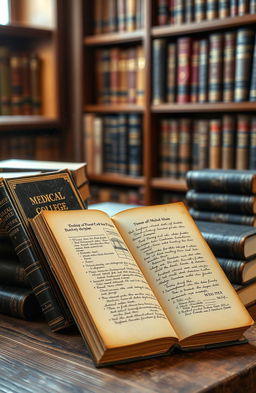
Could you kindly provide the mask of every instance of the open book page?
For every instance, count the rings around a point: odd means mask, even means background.
[[[182,339],[195,334],[210,331],[221,330],[244,326],[252,323],[250,316],[242,304],[192,219],[183,203],[172,204],[130,209],[117,214],[111,218],[119,230],[155,294],[172,325]]]
[[[72,276],[71,280],[75,281],[81,296],[85,303],[104,342],[107,347],[117,347],[152,340],[161,337],[178,337],[174,331],[145,279],[110,218],[104,212],[92,210],[81,210],[79,211],[57,212],[43,212],[46,221],[60,248]]]

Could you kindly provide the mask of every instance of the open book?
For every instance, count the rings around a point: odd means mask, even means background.
[[[253,321],[226,277],[183,203],[174,203],[165,205],[134,208],[118,213],[111,218],[106,213],[96,210],[89,210],[54,212],[44,211],[31,220],[32,227],[69,305],[81,333],[88,345],[97,366],[148,356],[166,353],[178,345],[183,348],[226,342],[240,339],[244,331],[253,324]]]

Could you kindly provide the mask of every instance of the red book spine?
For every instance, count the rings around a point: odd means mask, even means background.
[[[236,154],[236,169],[242,170],[247,169],[248,169],[249,163],[249,147],[250,125],[250,120],[249,115],[238,115],[237,124],[237,133]]]
[[[177,84],[177,103],[184,103],[189,102],[190,98],[191,69],[190,61],[191,55],[191,41],[192,43],[191,37],[182,37],[177,40],[178,67]]]

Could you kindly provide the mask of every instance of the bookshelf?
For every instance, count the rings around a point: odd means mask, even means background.
[[[65,10],[62,2],[58,0],[47,0],[43,2],[39,0],[7,0],[9,15],[7,23],[0,25],[0,47],[8,52],[4,59],[6,90],[2,93],[2,97],[7,97],[7,103],[4,110],[2,100],[0,107],[0,142],[2,146],[0,150],[0,159],[13,158],[25,158],[32,159],[42,157],[47,149],[46,159],[59,159],[59,148],[58,144],[62,134],[66,111],[64,93],[66,84],[65,79],[65,65],[63,61],[65,54],[65,49],[62,43],[65,34]],[[23,71],[16,67],[16,77],[14,76],[12,58],[17,58],[19,67],[21,58],[26,60]]]
[[[153,44],[155,39],[164,39],[167,43],[175,41],[182,37],[189,37],[193,40],[208,37],[213,34],[234,31],[243,27],[255,30],[256,17],[255,10],[241,11],[241,15],[227,16],[220,18],[172,24],[158,25],[158,16],[157,12],[158,1],[143,1],[144,25],[137,30],[120,32],[116,31],[95,34],[93,22],[94,9],[90,1],[80,0],[70,7],[70,14],[72,29],[71,45],[73,62],[71,79],[73,87],[72,94],[72,110],[74,114],[72,124],[73,133],[71,137],[74,142],[73,156],[78,160],[86,159],[85,152],[84,129],[83,117],[87,114],[93,114],[99,116],[122,113],[136,113],[141,115],[143,132],[142,149],[142,157],[143,167],[141,176],[136,177],[107,173],[88,173],[91,183],[103,188],[117,185],[127,190],[131,187],[144,190],[144,204],[160,203],[162,194],[169,193],[175,197],[178,193],[183,198],[186,191],[186,185],[184,179],[165,177],[160,176],[159,164],[160,158],[160,124],[162,119],[173,119],[190,118],[194,121],[200,118],[209,120],[226,115],[235,116],[239,114],[246,114],[252,116],[256,109],[256,102],[245,100],[238,102],[224,102],[220,101],[212,102],[162,102],[158,104],[153,104],[153,84],[152,80],[153,66]],[[96,71],[95,53],[99,50],[111,49],[116,46],[120,48],[127,48],[132,45],[139,45],[143,47],[145,59],[144,77],[144,103],[139,105],[133,104],[117,104],[109,103],[105,104],[97,102]]]

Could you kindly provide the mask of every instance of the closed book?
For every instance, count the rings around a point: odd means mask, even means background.
[[[249,169],[254,170],[252,169],[256,169],[256,116],[252,116],[251,119],[250,139],[249,146],[250,155],[249,156]]]
[[[253,55],[252,64],[251,77],[250,84],[250,88],[249,101],[256,101],[256,36],[255,34],[254,41]]]
[[[208,100],[208,48],[208,39],[203,38],[205,39],[200,39],[199,44],[199,102],[207,102]]]
[[[129,114],[128,117],[128,171],[129,175],[134,177],[141,176],[142,172],[142,144],[141,123],[141,119],[140,115],[136,114]]]
[[[225,18],[230,16],[230,0],[220,0],[218,1],[219,5],[219,14],[218,16],[220,19]]]
[[[194,16],[195,22],[199,22],[205,20],[206,18],[206,1],[204,0],[194,0]]]
[[[119,103],[119,94],[120,78],[119,65],[120,55],[120,51],[118,47],[112,47],[110,50],[110,102],[111,104],[115,104]]]
[[[126,0],[126,27],[127,31],[132,31],[136,30],[136,0]]]
[[[218,18],[219,12],[218,8],[219,6],[219,0],[206,0],[206,19],[208,20],[212,20]]]
[[[169,138],[169,142],[168,157],[169,155],[168,164],[168,168],[169,176],[173,178],[177,178],[179,176],[180,160],[179,162],[180,157],[179,153],[180,151],[179,144],[180,134],[179,123],[178,119],[169,119],[168,124]],[[186,137],[184,134],[184,139],[185,141]],[[186,149],[186,145],[182,147]],[[184,151],[184,152],[186,156],[186,152]]]
[[[236,122],[234,116],[230,115],[224,115],[222,119],[222,147],[221,154],[222,152],[221,163],[221,168],[224,169],[233,169],[234,167],[235,160],[236,138]]]
[[[100,89],[98,92],[98,97],[99,103],[108,104],[110,103],[111,99],[111,87],[110,83],[111,63],[110,49],[105,49],[100,51],[100,77],[102,80],[102,84]]]
[[[209,39],[209,73],[208,96],[208,102],[218,102],[222,100],[222,83],[223,61],[222,57],[223,51],[223,33],[217,33],[215,34],[210,34]]]
[[[191,65],[191,84],[190,101],[194,103],[198,102],[199,96],[199,45],[199,41],[197,40],[193,40],[192,44]]]
[[[189,189],[195,189],[199,191],[208,191],[225,193],[238,194],[244,195],[245,194],[250,195],[256,193],[256,175],[255,171],[251,170],[240,170],[231,169],[227,170],[219,169],[215,170],[205,169],[200,170],[189,171],[186,177],[187,185]]]
[[[126,0],[118,0],[116,1],[117,13],[117,31],[122,32],[124,32],[126,29]]]
[[[192,133],[191,126],[192,128],[191,119],[183,118],[179,120],[179,142],[178,163],[179,161],[178,170],[179,178],[185,178],[186,174],[189,169],[191,169],[191,139]]]
[[[251,66],[253,55],[253,49],[254,31],[248,28],[241,28],[237,30],[236,56],[235,77],[234,100],[237,102],[245,101],[249,99],[249,87],[251,71]]]
[[[22,76],[21,57],[15,54],[11,54],[10,57],[10,66],[11,100],[11,114],[14,115],[23,115],[22,106],[23,91],[22,88]]]
[[[164,25],[168,24],[169,18],[168,0],[157,0],[157,21],[158,25]]]
[[[236,50],[236,32],[231,31],[224,33],[224,39],[223,62],[223,102],[232,102],[234,99],[234,92],[235,74],[235,70],[236,56],[235,58]]]
[[[248,308],[248,311],[251,305],[255,304],[256,283],[256,282],[254,279],[253,281],[251,281],[246,284],[233,284],[233,286],[240,299],[244,305]],[[255,316],[255,309],[253,313]]]
[[[102,33],[108,33],[116,31],[116,4],[115,0],[110,0],[105,4],[104,8],[101,3],[101,7],[102,9],[103,29]]]
[[[118,66],[119,66],[119,103],[123,104],[128,102],[128,54],[126,49],[122,49],[119,54],[120,54]]]
[[[136,0],[136,17],[135,24],[136,30],[143,29],[144,25],[144,21],[145,17],[144,12],[144,0]]]
[[[230,213],[214,211],[208,211],[198,210],[190,207],[189,211],[193,218],[197,220],[204,221],[208,221],[224,223],[230,223],[244,225],[252,226],[256,226],[256,215],[251,214],[251,215],[238,214],[234,213]]]
[[[30,59],[28,55],[25,54],[21,56],[21,63],[22,83],[22,109],[23,115],[31,115],[32,113],[32,93],[31,84],[30,63]],[[39,97],[39,102],[41,101],[41,97]],[[38,97],[40,94],[39,92]],[[40,81],[39,84],[40,86]]]
[[[160,176],[163,177],[167,177],[170,175],[169,170],[169,162],[170,158],[169,145],[169,120],[167,119],[161,119],[160,124]]]
[[[251,14],[255,14],[256,12],[256,1],[254,0],[250,0],[249,7],[249,13]]]
[[[103,135],[103,158],[104,156],[103,164],[103,168],[104,172],[113,172],[113,167],[112,146],[112,139],[111,135],[112,131],[112,115],[108,115],[103,117],[103,126],[104,130]]]
[[[118,173],[126,175],[127,173],[128,175],[128,130],[127,119],[127,115],[123,114],[119,114],[117,117],[118,125]]]
[[[221,168],[221,162],[222,150],[221,152],[222,146],[222,123],[220,119],[210,119],[209,122],[209,167],[210,169],[214,169]]]
[[[176,46],[176,42],[172,42],[168,44],[167,49],[167,102],[172,103],[176,101],[176,81],[177,65]]]
[[[222,223],[209,222],[196,220],[196,223],[203,236],[212,250],[215,256],[225,258],[242,259],[242,260],[251,258],[256,255],[256,228],[252,228],[247,226]]]
[[[194,0],[185,0],[185,23],[190,23],[194,21]]]
[[[103,126],[103,121],[102,117],[96,116],[93,119],[93,133],[92,137],[93,141],[92,144],[93,166],[93,173],[96,174],[101,174],[103,171],[103,131],[104,133]]]
[[[174,0],[173,5],[174,3],[174,23],[177,24],[181,24],[185,22],[185,0]]]
[[[244,15],[248,13],[249,11],[249,0],[238,0],[238,15]]]
[[[198,161],[198,167],[201,168],[208,168],[209,162],[209,120],[207,119],[201,119],[197,121],[197,122],[199,138],[199,142]]]
[[[249,153],[250,131],[250,116],[248,115],[243,115],[239,114],[237,117],[237,124],[236,147],[236,153],[235,168],[239,170],[245,170],[249,168]]]
[[[10,115],[11,113],[11,96],[10,75],[9,52],[8,48],[4,46],[0,46],[0,114],[3,115]]]
[[[245,284],[252,280],[256,279],[256,259],[245,260],[241,260],[225,258],[218,258],[218,261],[223,270],[231,283],[236,284]],[[255,299],[256,301],[256,297],[255,295]]]
[[[93,18],[93,28],[94,34],[101,34],[103,31],[103,10],[101,4],[101,0],[96,0],[94,1]],[[122,0],[124,1],[126,0]]]
[[[144,49],[142,46],[138,46],[136,49],[137,72],[136,83],[136,102],[139,106],[144,104],[145,94],[145,58]]]
[[[190,62],[191,58],[191,47],[192,41],[191,37],[180,37],[177,41],[177,54],[178,58],[177,69],[177,103],[184,103],[189,102],[190,98],[190,94],[191,72],[191,66]]]
[[[208,192],[201,192],[191,189],[186,192],[186,200],[189,206],[199,210],[212,211],[232,213],[251,214],[256,214],[256,197],[248,195],[227,194]]]
[[[30,74],[31,102],[31,106],[32,114],[35,115],[40,115],[42,111],[42,74],[43,62],[41,58],[35,53],[30,55],[29,61],[30,67]]]
[[[41,309],[38,303],[35,295],[31,289],[5,285],[0,285],[0,313],[6,314],[14,317],[29,320],[41,315]]]
[[[24,266],[21,265],[19,260],[17,256],[16,255],[10,258],[6,257],[3,257],[1,253],[0,262],[0,283],[2,284],[14,286],[30,288],[30,285],[27,277],[26,274]]]
[[[199,137],[198,124],[198,120],[194,120],[193,124],[192,135],[192,158],[191,169],[194,170],[198,169],[199,167]]]
[[[165,102],[166,94],[166,85],[165,87],[166,79],[165,77],[166,73],[165,68],[166,70],[166,43],[165,39],[154,39],[153,42],[153,71],[152,69],[153,74],[152,79],[153,77],[152,84],[152,95],[153,105],[157,105]]]
[[[128,98],[127,102],[131,104],[136,104],[136,96],[137,90],[136,92],[136,87],[137,81],[136,83],[137,77],[137,57],[136,48],[132,47],[128,49],[127,55],[128,67],[127,71],[128,85]]]
[[[51,329],[55,331],[62,329],[73,324],[73,319],[62,295],[48,267],[44,262],[43,254],[39,253],[36,245],[36,241],[31,234],[29,224],[29,220],[37,214],[42,209],[52,210],[85,209],[84,203],[76,188],[69,172],[67,170],[62,172],[47,173],[38,175],[11,179],[1,179],[0,188],[0,215],[5,229],[9,235],[21,264],[24,266],[29,282],[34,292]]]
[[[230,15],[231,17],[239,15],[238,14],[238,0],[230,0]]]

